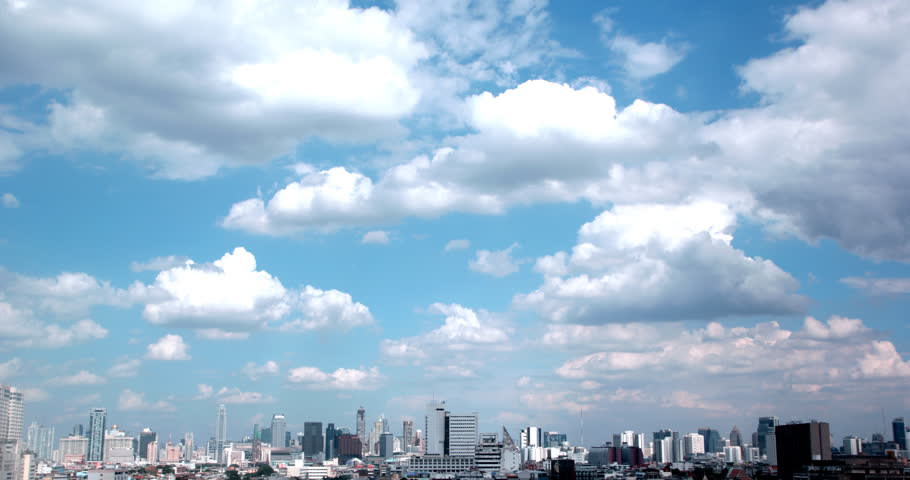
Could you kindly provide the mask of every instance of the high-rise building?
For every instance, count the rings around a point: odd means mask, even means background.
[[[361,441],[366,438],[365,415],[365,410],[362,405],[357,411],[356,420],[356,435]]]
[[[725,446],[723,450],[724,454],[725,462],[730,463],[737,464],[742,463],[743,458],[742,453],[742,449],[740,446],[733,445],[729,446]]]
[[[133,438],[128,436],[115,425],[107,431],[104,437],[104,449],[103,462],[113,464],[124,464],[134,461]]]
[[[225,460],[224,455],[224,450],[227,440],[227,416],[225,404],[220,404],[216,411],[216,420],[215,431],[214,450],[215,448],[214,456],[218,464],[223,464]]]
[[[17,442],[21,440],[24,420],[24,404],[22,392],[15,387],[3,384],[0,384],[0,440],[12,440]]]
[[[75,424],[72,431],[72,436],[84,436],[84,429],[83,424]]]
[[[260,427],[258,423],[255,423],[253,427],[253,439],[259,440],[263,440],[261,436],[261,432]]]
[[[337,440],[338,432],[335,428],[334,423],[328,423],[325,433],[325,446],[324,450],[325,454],[325,459],[331,459],[337,457]]]
[[[186,432],[184,439],[184,450],[183,457],[185,461],[192,461],[195,447],[194,442],[194,432]]]
[[[53,456],[55,435],[55,431],[54,427],[46,427],[36,422],[34,422],[27,428],[26,442],[27,448],[35,454],[36,460],[53,460]]]
[[[563,433],[555,432],[547,432],[543,434],[544,437],[543,446],[549,448],[557,448],[562,447],[563,443],[567,442],[567,435]]]
[[[338,454],[339,460],[343,463],[354,458],[358,458],[361,456],[364,449],[360,440],[357,436],[353,435],[342,434],[338,438],[338,445],[339,443]]]
[[[138,445],[138,449],[137,456],[142,460],[148,460],[148,445],[152,442],[157,441],[158,437],[156,432],[152,432],[150,428],[144,428],[139,434]]]
[[[305,422],[304,425],[303,450],[305,457],[312,459],[319,455],[325,453],[325,439],[322,428],[323,426],[322,422]]]
[[[427,455],[444,455],[446,452],[446,406],[444,401],[440,402],[432,402],[428,404],[425,417],[425,424],[424,435]]]
[[[104,443],[105,439],[106,421],[106,409],[102,408],[95,408],[90,411],[89,430],[89,439],[87,461],[94,461],[98,462],[103,461],[105,449]]]
[[[393,456],[394,450],[394,435],[388,432],[384,432],[380,435],[379,442],[379,456],[383,458],[389,458]]]
[[[906,429],[903,417],[898,417],[893,420],[892,424],[893,440],[898,445],[901,450],[907,450]]]
[[[742,434],[741,433],[737,426],[734,426],[730,433],[729,442],[730,440],[730,446],[734,446],[742,448],[743,446]]]
[[[533,427],[529,426],[521,430],[520,435],[520,446],[523,450],[526,447],[538,447],[543,446],[542,430],[538,427]]]
[[[830,431],[828,423],[813,421],[808,423],[796,423],[776,426],[774,433],[776,437],[776,453],[778,469],[778,479],[783,480],[792,480],[794,473],[800,472],[803,467],[816,460],[831,460]]]
[[[381,414],[380,418],[375,421],[371,429],[367,440],[368,444],[366,450],[371,455],[379,455],[379,443],[380,437],[383,432],[383,417]]]
[[[271,422],[271,443],[273,448],[280,448],[287,447],[286,436],[287,431],[286,428],[287,425],[285,415],[277,413],[273,415]]]
[[[862,451],[862,441],[860,438],[853,436],[848,436],[843,438],[843,454],[848,455],[859,455]]]
[[[404,445],[402,449],[403,451],[407,452],[408,447],[414,446],[414,435],[413,420],[403,420],[403,435]]]
[[[759,447],[761,454],[766,455],[768,446],[768,435],[773,432],[775,427],[779,424],[779,419],[773,415],[769,417],[760,417],[759,420],[757,432],[757,445],[752,445]]]
[[[446,453],[451,456],[468,457],[473,457],[479,440],[479,415],[475,412],[470,414],[448,414],[446,421],[447,439],[446,443],[448,448]]]
[[[654,448],[655,452],[652,454],[655,458],[659,458],[658,463],[669,463],[681,460],[683,455],[681,443],[677,432],[668,429],[664,429],[653,433]],[[658,453],[658,441],[668,440],[660,446],[661,451]]]
[[[708,428],[698,428],[698,433],[704,437],[704,441],[705,451],[708,452],[715,453],[719,451],[719,444],[720,436],[718,431],[714,429]]]
[[[705,453],[704,442],[704,438],[702,435],[695,433],[691,433],[683,436],[684,445],[684,458],[690,458]]]
[[[59,462],[66,464],[81,463],[85,461],[88,450],[88,438],[77,435],[61,438],[59,442]]]

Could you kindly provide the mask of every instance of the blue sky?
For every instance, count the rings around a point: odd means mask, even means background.
[[[382,412],[394,422],[421,417],[427,399],[444,397],[455,410],[479,411],[484,430],[536,424],[579,440],[583,413],[585,444],[595,444],[622,430],[754,429],[758,416],[828,420],[837,435],[879,432],[881,415],[900,416],[907,410],[910,195],[907,146],[908,4],[896,0],[724,3],[487,1],[403,2],[225,3],[217,12],[184,1],[135,9],[88,1],[62,9],[31,1],[5,3],[0,21],[0,380],[27,389],[27,418],[67,430],[96,406],[108,407],[110,421],[134,430],[147,426],[178,438],[188,429],[205,439],[213,433],[215,405],[228,404],[230,434],[238,438],[281,411],[293,430],[314,419],[350,427],[361,404],[371,422]]]

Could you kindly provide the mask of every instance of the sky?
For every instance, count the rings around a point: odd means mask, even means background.
[[[532,425],[567,433],[571,442],[595,445],[617,432],[740,428],[748,438],[760,416],[828,421],[835,436],[871,436],[893,417],[910,414],[910,300],[910,95],[910,3],[900,0],[854,0],[745,2],[478,0],[347,2],[339,0],[120,3],[5,0],[0,8],[0,380],[26,391],[26,419],[68,431],[95,407],[108,408],[108,422],[136,432],[146,426],[175,439],[192,430],[198,439],[213,436],[217,404],[227,405],[230,437],[238,439],[284,412],[291,432],[314,420],[353,428],[356,409],[365,406],[368,424],[384,413],[399,434],[402,419],[422,419],[427,401],[444,398],[454,412],[478,412],[484,432]]]

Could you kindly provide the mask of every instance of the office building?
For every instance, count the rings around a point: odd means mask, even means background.
[[[24,404],[22,392],[15,387],[3,384],[0,384],[0,440],[9,440],[20,441],[22,437],[24,418]]]
[[[561,459],[551,461],[551,464],[549,476],[550,480],[576,480],[575,464],[574,460]]]
[[[147,454],[149,444],[158,440],[157,432],[152,432],[150,428],[145,428],[139,433],[138,445],[138,449],[137,456],[142,460],[148,460],[148,452]]]
[[[194,432],[186,432],[184,439],[184,448],[183,457],[185,461],[192,461],[194,457]]]
[[[35,458],[40,461],[46,461],[53,460],[55,433],[55,427],[46,427],[34,421],[29,427],[27,431],[27,437],[26,442],[27,448],[35,454]]]
[[[273,448],[284,448],[288,446],[287,441],[287,422],[284,414],[277,413],[273,415],[270,428],[271,432],[271,438],[270,442]]]
[[[11,439],[0,439],[0,480],[19,480],[21,475],[19,471],[19,441]],[[4,412],[0,411],[0,417],[2,417]]]
[[[324,458],[328,460],[336,457],[337,443],[336,439],[339,433],[335,428],[334,423],[328,423],[325,433],[324,452],[325,454]]]
[[[363,446],[360,438],[355,435],[343,434],[338,437],[338,454],[339,462],[344,463],[352,459],[361,457],[363,452]]]
[[[29,451],[28,451],[21,454],[19,460],[19,466],[18,468],[20,480],[36,480],[37,476],[37,459],[35,455]]]
[[[83,436],[73,435],[72,436],[61,438],[59,442],[59,459],[61,463],[68,464],[80,463],[85,462],[88,450],[88,438]]]
[[[415,445],[413,422],[412,420],[403,420],[403,440],[405,445],[403,446],[402,450],[406,452],[408,451],[408,447]]]
[[[812,461],[823,460],[831,460],[830,432],[828,423],[813,421],[808,423],[796,423],[776,426],[774,434],[776,438],[776,453],[778,469],[778,476],[780,480],[792,480],[794,474],[799,472]]]
[[[705,453],[704,438],[702,435],[695,433],[691,433],[683,436],[684,451],[684,458],[689,459]]]
[[[761,461],[761,456],[759,447],[747,447],[743,449],[744,461],[748,462],[752,462],[752,463]]]
[[[219,464],[223,464],[225,460],[224,455],[224,449],[227,443],[227,416],[225,404],[222,404],[217,407],[216,414],[215,436],[214,443],[214,457]]]
[[[365,415],[365,410],[362,406],[357,410],[356,421],[356,435],[361,441],[366,438]]]
[[[260,426],[257,422],[253,427],[253,434],[252,436],[254,440],[258,440],[262,441],[263,439],[261,433]]]
[[[429,455],[408,457],[407,468],[407,474],[410,476],[420,476],[420,474],[428,474],[431,478],[437,475],[451,475],[469,471],[476,468],[474,456],[466,457],[456,457],[444,455]]]
[[[768,443],[768,435],[773,433],[774,429],[779,423],[779,418],[772,416],[768,417],[760,417],[759,420],[756,438],[756,445],[760,450],[761,454],[767,455]]]
[[[740,431],[737,426],[734,426],[730,433],[729,442],[729,446],[734,446],[742,448],[744,446],[741,432]]]
[[[389,458],[393,456],[394,450],[394,435],[388,432],[383,432],[385,433],[380,434],[379,443],[379,449],[378,453],[380,457],[385,458]]]
[[[124,431],[120,431],[115,424],[111,430],[107,431],[104,437],[104,449],[103,462],[110,464],[122,464],[134,462],[133,438],[126,435]]]
[[[470,414],[447,414],[447,442],[448,449],[447,454],[453,456],[467,457],[468,456],[473,457],[479,440],[479,415],[475,412]]]
[[[862,451],[862,441],[860,438],[853,436],[848,436],[843,439],[842,453],[845,455],[859,455]]]
[[[892,424],[893,440],[899,446],[900,450],[907,450],[906,429],[903,417],[898,417],[893,420]]]
[[[147,454],[148,462],[153,463],[158,463],[160,455],[159,454],[159,445],[157,440],[148,444],[147,449]]]
[[[716,453],[719,451],[720,447],[719,443],[720,441],[720,436],[718,431],[714,429],[708,428],[702,428],[698,429],[698,433],[704,437],[705,452]]]
[[[543,446],[542,432],[539,427],[533,427],[529,426],[521,430],[520,446],[523,450],[526,447],[536,447]]]
[[[742,463],[742,450],[740,446],[725,446],[723,450],[725,462],[730,463],[737,464]]]
[[[567,435],[563,433],[555,432],[545,432],[544,437],[543,446],[550,448],[558,448],[563,446],[563,444],[567,442]]]
[[[653,433],[652,438],[654,442],[654,451],[652,455],[659,463],[670,463],[676,461],[681,461],[683,455],[681,442],[679,438],[678,433],[668,429],[664,429]],[[664,442],[658,447],[658,441]]]
[[[83,424],[75,424],[73,428],[71,436],[84,436],[84,429]]]
[[[302,446],[305,457],[312,459],[325,453],[325,438],[323,434],[323,426],[322,422],[304,422],[304,429],[303,444]],[[328,458],[326,454],[325,458]]]
[[[102,408],[95,408],[90,412],[89,429],[89,438],[87,460],[97,462],[103,461],[105,449],[104,445],[106,425],[106,409]]]
[[[432,402],[428,404],[425,419],[424,431],[426,447],[425,451],[427,455],[444,455],[446,451],[446,406],[444,400],[443,402]]]

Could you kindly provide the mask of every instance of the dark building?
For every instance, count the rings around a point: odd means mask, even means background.
[[[756,446],[760,449],[760,453],[763,455],[767,454],[767,443],[769,435],[774,433],[774,429],[778,426],[779,422],[778,417],[760,417],[758,425],[757,438]]]
[[[575,465],[574,460],[564,459],[560,459],[551,461],[550,475],[549,476],[550,480],[576,480]]]
[[[611,464],[610,458],[612,447],[612,443],[608,443],[602,446],[593,447],[589,449],[588,458],[588,464],[592,466],[603,466]]]
[[[718,431],[714,429],[706,428],[698,428],[698,433],[704,437],[704,443],[705,451],[715,453],[719,451],[719,444],[720,436]]]
[[[268,428],[262,428],[260,431],[260,438],[263,442],[271,444],[272,436],[272,431],[270,427],[266,427]],[[276,445],[275,445],[272,447],[280,447]]]
[[[284,445],[282,446],[286,447],[290,447],[291,445],[291,441],[292,435],[290,431],[285,431]]]
[[[253,425],[253,439],[256,440],[262,440],[261,432],[259,424],[258,423]]]
[[[72,435],[75,436],[83,436],[84,434],[84,429],[83,424],[76,424],[75,426],[74,424]]]
[[[343,463],[353,458],[360,458],[362,454],[363,448],[360,438],[355,435],[346,434],[338,436],[338,453],[339,461]]]
[[[901,450],[907,450],[906,433],[906,429],[903,417],[898,417],[893,420],[892,424],[893,434],[893,441],[898,444]]]
[[[138,449],[137,453],[139,458],[143,460],[148,460],[148,445],[153,442],[157,440],[157,433],[150,431],[143,431],[139,434],[138,441]]]
[[[555,432],[547,432],[543,434],[543,446],[549,448],[557,448],[561,447],[563,443],[567,441],[567,435],[563,433]]]
[[[795,473],[800,472],[813,461],[831,460],[830,432],[828,423],[813,421],[809,423],[799,423],[780,425],[775,428],[777,461],[778,467],[778,476],[780,480],[792,480]]]
[[[729,440],[731,446],[737,446],[741,448],[744,446],[743,442],[742,435],[740,431],[737,426],[734,426],[730,433]]]
[[[801,471],[794,474],[794,479],[803,480],[910,480],[910,471],[905,463],[892,457],[847,456],[833,460],[823,461],[814,461],[804,467]]]
[[[323,426],[322,422],[304,422],[303,450],[305,457],[311,459],[324,452],[325,439],[323,435]]]
[[[325,459],[331,459],[336,457],[337,453],[336,442],[337,432],[335,428],[334,423],[328,423],[325,433]]]
[[[379,455],[383,458],[389,458],[393,456],[394,450],[394,435],[390,433],[386,432],[380,435],[379,444]]]

